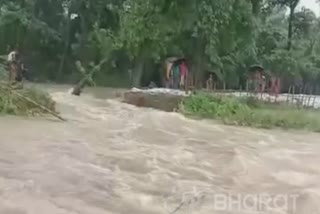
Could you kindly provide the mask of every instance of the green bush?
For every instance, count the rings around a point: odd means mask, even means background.
[[[239,114],[244,114],[249,111],[249,107],[235,98],[231,97],[214,96],[207,94],[196,94],[198,95],[193,95],[185,99],[181,107],[184,113],[191,114],[195,114],[212,118],[223,118],[233,116]]]
[[[187,115],[220,120],[227,124],[265,128],[279,127],[283,128],[306,129],[317,131],[320,131],[320,118],[319,111],[315,110],[298,109],[294,106],[282,105],[284,104],[279,105],[261,102],[253,97],[241,98],[230,96],[221,96],[203,93],[199,94],[193,95],[184,100],[180,105],[179,111]]]

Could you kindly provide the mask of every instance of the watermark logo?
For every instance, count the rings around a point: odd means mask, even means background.
[[[296,210],[296,203],[299,195],[293,194],[278,194],[274,195],[268,194],[232,194],[214,194],[212,202],[213,208],[216,211],[242,211],[255,213],[260,212],[272,211],[281,213],[282,212],[286,213],[290,212],[294,214]]]
[[[195,192],[190,192],[184,193],[179,196],[177,195],[166,198],[164,206],[169,213],[177,213],[182,212],[195,213],[204,207],[208,210],[213,211],[226,211],[230,212],[257,213],[265,212],[282,213],[286,213],[295,214],[297,207],[298,194],[269,194],[267,193],[251,194],[223,193]]]

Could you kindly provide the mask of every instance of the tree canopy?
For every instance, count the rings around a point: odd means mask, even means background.
[[[315,86],[320,78],[320,20],[312,10],[298,7],[299,0],[174,0],[53,0],[0,0],[0,52],[7,54],[9,46],[19,48],[32,72],[33,79],[66,82],[74,81],[82,75],[78,70],[77,62],[81,62],[82,67],[89,70],[99,65],[100,71],[93,77],[97,84],[115,86],[124,86],[131,81],[135,85],[147,84],[147,82],[154,79],[160,81],[162,63],[168,56],[187,57],[191,72],[200,78],[205,76],[208,71],[215,72],[221,82],[230,87],[239,87],[251,64],[260,64],[273,73],[285,77],[290,84],[296,79],[301,79],[303,84]]]

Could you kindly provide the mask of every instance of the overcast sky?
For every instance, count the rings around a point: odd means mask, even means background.
[[[320,8],[319,4],[316,3],[316,0],[301,0],[300,6],[304,6],[313,10],[317,15],[318,17],[320,14]]]

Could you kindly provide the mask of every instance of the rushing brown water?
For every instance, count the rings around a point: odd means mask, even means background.
[[[206,121],[193,121],[174,113],[166,113],[150,109],[143,109],[121,103],[109,98],[114,96],[114,91],[103,89],[76,98],[66,93],[68,88],[50,90],[58,105],[59,109],[68,122],[42,119],[25,119],[2,116],[0,126],[0,214],[162,214],[181,213],[208,214],[219,213],[234,214],[261,213],[276,214],[281,213],[320,214],[320,135],[315,133],[273,130],[260,130],[225,126]],[[261,203],[260,195],[267,195],[272,202],[257,206],[257,201]],[[221,198],[229,196],[228,206],[223,206]],[[291,197],[287,206],[283,202],[285,197]]]

